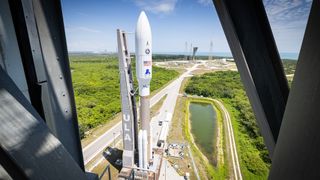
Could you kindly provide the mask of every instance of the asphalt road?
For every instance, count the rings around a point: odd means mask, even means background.
[[[187,71],[181,75],[178,79],[173,82],[168,86],[167,85],[166,92],[167,96],[163,103],[163,104],[159,111],[159,114],[153,118],[152,119],[150,125],[152,128],[152,142],[153,142],[152,146],[155,147],[157,144],[158,139],[161,132],[162,127],[164,127],[167,122],[170,128],[171,120],[172,119],[168,119],[168,122],[164,121],[163,122],[162,126],[158,126],[158,122],[165,119],[167,113],[171,113],[173,115],[175,108],[176,102],[179,94],[179,90],[182,82],[185,77],[190,76],[190,72],[191,72],[196,69],[197,65],[195,65],[191,68],[187,69]],[[170,129],[169,127],[168,129],[166,129],[166,135]]]
[[[156,118],[152,118],[151,125],[153,129],[153,142],[157,142],[157,137],[160,132],[161,128],[157,123],[159,119],[164,117],[166,111],[173,113],[182,80],[189,75],[190,72],[196,69],[197,65],[195,65],[191,68],[187,69],[187,72],[183,73],[180,77],[175,80],[152,97],[150,100],[150,105],[151,107],[157,103],[163,96],[168,95],[161,108],[160,112]],[[84,162],[85,165],[98,155],[109,145],[119,136],[122,130],[122,123],[121,121],[107,131],[87,146],[83,148],[83,152]],[[157,143],[152,143],[155,144]]]

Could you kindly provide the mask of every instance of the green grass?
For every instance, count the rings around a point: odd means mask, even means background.
[[[70,56],[72,76],[74,90],[81,138],[85,137],[85,132],[99,125],[107,122],[118,113],[121,111],[120,102],[120,85],[118,65],[118,59],[115,57],[108,57],[100,55],[94,56]],[[151,91],[158,89],[179,75],[179,73],[173,70],[168,70],[164,68],[153,67],[153,75],[151,83]],[[133,63],[133,71],[135,70],[135,66]],[[137,86],[137,82],[135,79],[135,86]],[[134,79],[135,77],[135,71],[134,73]]]
[[[268,171],[269,173],[270,161],[267,151],[255,120],[253,112],[243,87],[238,72],[226,71],[222,72],[207,73],[200,76],[195,76],[191,78],[185,89],[186,93],[222,100],[228,109],[231,116],[239,157],[241,169],[244,179],[267,179]]]
[[[241,125],[237,119],[240,116],[238,111],[234,108],[232,106],[229,101],[225,99],[223,100],[222,100],[229,113],[231,117],[231,122],[233,127],[236,144],[240,162],[241,172],[243,176],[243,179],[248,179],[263,180],[267,179],[270,166],[269,160],[268,159],[265,163],[261,157],[261,152],[255,146],[252,139],[250,136],[241,130]],[[258,138],[262,138],[261,136]]]

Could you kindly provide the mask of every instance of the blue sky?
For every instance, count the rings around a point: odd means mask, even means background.
[[[117,47],[116,36],[116,29],[119,28],[128,32],[134,32],[137,19],[141,10],[145,10],[149,19],[151,25],[153,37],[153,52],[185,52],[185,42],[187,42],[189,47],[192,42],[193,46],[198,46],[200,52],[208,52],[211,40],[213,43],[213,52],[230,52],[229,47],[225,38],[222,28],[211,0],[62,0],[62,4],[68,47],[69,51],[102,51],[115,52]],[[264,2],[271,26],[280,52],[299,52],[312,0],[264,0]],[[130,49],[134,50],[134,36],[130,34],[128,38]]]

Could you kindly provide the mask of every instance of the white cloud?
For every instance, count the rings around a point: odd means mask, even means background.
[[[266,10],[270,24],[272,28],[273,33],[279,49],[281,51],[299,51],[301,44],[309,13],[311,5],[311,0],[263,0]]]
[[[204,6],[208,6],[213,4],[212,0],[197,0],[198,2],[199,3]]]
[[[301,20],[305,20],[308,16],[310,7],[311,6],[311,2],[307,0],[264,0],[264,2],[268,16],[270,19],[270,21],[290,21],[289,23],[293,21]]]
[[[151,12],[155,14],[159,14],[163,13],[164,14],[168,14],[174,11],[175,9],[176,4],[178,0],[134,0],[135,4],[141,8],[143,10],[145,10]]]

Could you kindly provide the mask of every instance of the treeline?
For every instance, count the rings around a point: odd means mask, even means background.
[[[153,56],[152,57],[154,61],[159,61],[174,60],[183,60],[185,59],[185,55],[173,55],[167,54],[169,55],[163,54],[153,54]]]
[[[185,93],[224,100],[223,101],[227,106],[232,108],[230,112],[236,121],[237,122],[233,124],[239,127],[234,129],[237,141],[237,145],[239,150],[240,163],[242,166],[242,172],[247,179],[258,178],[266,178],[269,170],[270,162],[267,150],[259,131],[252,109],[245,92],[238,72],[228,71],[223,71],[219,72],[209,73],[199,76],[193,76],[185,88]]]
[[[71,64],[72,77],[75,96],[78,118],[81,138],[85,137],[85,132],[101,124],[105,123],[118,113],[121,111],[120,102],[120,85],[118,65],[118,59],[114,57],[108,57],[100,55],[95,56],[70,56]],[[153,77],[151,83],[151,91],[158,89],[178,75],[178,72],[172,70],[168,70],[163,68],[153,67]],[[133,72],[135,70],[135,66],[133,63]],[[137,82],[135,78],[135,84],[137,88]],[[134,78],[136,77],[134,72]]]

